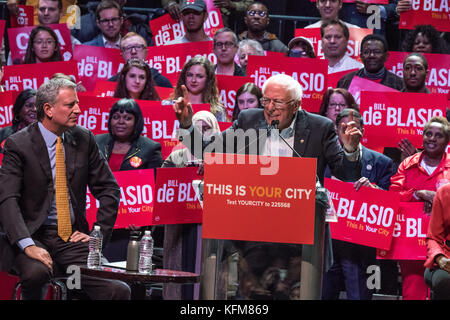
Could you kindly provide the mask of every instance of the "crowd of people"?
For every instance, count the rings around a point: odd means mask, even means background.
[[[276,35],[269,32],[270,16],[267,4],[250,0],[214,0],[210,2],[220,9],[224,27],[209,35],[203,26],[208,16],[207,3],[203,0],[160,1],[159,6],[175,20],[184,23],[184,35],[164,45],[175,45],[203,41],[211,41],[216,63],[203,56],[195,56],[185,63],[174,81],[148,64],[149,48],[155,45],[148,28],[143,28],[140,17],[124,14],[127,1],[102,0],[94,9],[81,16],[81,29],[71,29],[72,44],[111,48],[119,50],[124,63],[121,71],[107,80],[116,82],[113,96],[120,99],[110,109],[106,134],[95,135],[76,124],[80,110],[76,92],[89,92],[81,83],[63,74],[57,74],[36,90],[27,88],[18,94],[13,105],[11,125],[0,129],[0,147],[3,157],[0,173],[0,234],[1,268],[8,271],[12,269],[21,277],[23,299],[38,299],[43,297],[42,287],[53,274],[54,265],[64,269],[71,264],[79,264],[87,258],[89,233],[83,201],[86,197],[86,185],[101,204],[97,217],[104,236],[104,256],[111,261],[126,261],[126,247],[130,230],[142,229],[131,225],[126,229],[113,229],[119,203],[118,186],[111,171],[197,166],[202,175],[203,151],[209,143],[226,140],[227,134],[234,130],[267,129],[276,121],[281,135],[288,145],[276,146],[278,155],[317,158],[317,178],[323,185],[325,177],[353,183],[356,190],[366,187],[398,192],[402,202],[423,202],[423,213],[431,216],[427,237],[427,260],[377,261],[375,248],[332,238],[328,222],[326,226],[322,298],[328,300],[338,299],[343,290],[349,300],[371,300],[375,291],[367,286],[367,266],[375,264],[381,265],[382,293],[402,296],[403,300],[450,299],[450,243],[448,209],[450,170],[447,149],[450,138],[449,116],[428,118],[423,130],[423,144],[415,147],[407,138],[399,141],[398,147],[375,151],[363,146],[364,122],[357,99],[349,90],[354,78],[359,77],[400,92],[431,93],[426,84],[429,68],[424,54],[450,54],[446,35],[430,25],[419,25],[405,33],[404,40],[395,48],[408,53],[404,60],[402,77],[388,70],[386,64],[392,47],[386,39],[386,32],[402,13],[412,9],[409,0],[390,1],[387,5],[377,5],[381,13],[381,25],[359,41],[359,57],[350,57],[347,52],[351,28],[368,28],[368,4],[363,1],[345,3],[341,0],[316,0],[316,6],[320,19],[304,29],[319,28],[324,58],[328,65],[328,74],[343,73],[336,85],[325,90],[318,113],[302,110],[302,88],[299,82],[284,74],[272,76],[260,87],[250,81],[236,90],[232,113],[228,116],[226,105],[221,99],[216,75],[239,77],[248,76],[248,60],[275,51],[289,58],[321,59],[310,38],[298,36],[285,43]],[[298,299],[300,283],[301,246],[233,241],[228,247],[223,263],[239,257],[235,274],[226,266],[228,280],[237,277],[234,299]],[[31,31],[23,60],[13,59],[8,50],[3,50],[0,86],[4,73],[3,65],[36,64],[63,61],[58,35],[49,25],[63,22],[65,0],[38,0],[34,2],[38,23]],[[165,225],[160,243],[164,251],[164,268],[195,272],[201,225]],[[180,125],[179,140],[187,147],[175,149],[165,160],[161,154],[161,144],[143,136],[144,120],[139,103],[143,100],[159,101],[174,111]],[[66,196],[73,234],[64,241],[59,232],[60,206],[55,185],[57,143],[64,145],[67,171]],[[118,281],[96,281],[84,276],[82,280],[91,299],[129,299],[129,286]],[[164,286],[163,299],[192,299],[194,288]],[[9,16],[16,17],[21,0],[7,0]],[[268,139],[258,153],[271,156],[274,147]],[[192,105],[209,104],[209,111],[192,112]],[[170,88],[171,94],[163,97],[156,90],[160,87]],[[236,21],[244,24],[245,32],[235,33]],[[231,127],[222,133],[218,125],[230,121]],[[230,285],[223,279],[217,283],[226,291]],[[159,1],[149,2],[149,8],[157,8]],[[141,160],[137,166],[129,163],[136,157]],[[397,276],[401,275],[401,289],[397,289]]]

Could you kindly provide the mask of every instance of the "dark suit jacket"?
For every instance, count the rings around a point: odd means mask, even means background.
[[[380,83],[385,86],[392,88],[399,91],[403,89],[404,85],[402,78],[401,78],[387,70],[386,69],[386,73],[384,77],[381,81]],[[336,86],[336,88],[343,88],[347,89],[349,88],[351,83],[354,76],[358,76],[364,78],[363,75],[363,67],[362,69],[349,73],[343,76],[338,82]]]
[[[95,46],[104,47],[103,36],[101,33],[96,36],[96,37],[89,41],[83,43],[83,45],[88,45]]]
[[[381,188],[385,190],[389,190],[391,176],[396,172],[394,163],[391,159],[384,155],[380,153],[362,146],[362,156],[361,163],[362,165],[361,176],[368,178],[370,182],[374,183]],[[328,166],[325,173],[325,177],[331,178],[330,170]]]
[[[156,168],[160,168],[163,162],[161,154],[161,144],[143,136],[141,136],[133,142],[129,150],[125,156],[120,168],[120,171],[127,170],[136,170]],[[100,151],[108,161],[113,149],[114,142],[110,134],[95,135],[95,139]],[[133,157],[138,157],[142,160],[142,164],[139,167],[135,167],[130,164],[130,159]]]
[[[47,219],[53,196],[54,187],[51,168],[46,145],[38,126],[37,122],[12,135],[6,140],[2,165],[0,169],[0,224],[7,237],[0,241],[0,266],[3,270],[7,270],[11,267],[13,260],[13,248],[20,239],[32,237]],[[120,196],[120,189],[105,160],[98,150],[93,134],[82,127],[77,126],[64,133],[64,145],[68,188],[75,217],[73,231],[78,231],[89,234],[89,227],[86,218],[86,188],[89,187],[90,191],[100,204],[97,214],[97,223],[102,229],[104,245],[108,242],[116,219]]]

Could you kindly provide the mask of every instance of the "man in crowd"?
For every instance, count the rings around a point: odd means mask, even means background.
[[[264,50],[269,51],[280,52],[285,53],[289,50],[286,45],[278,39],[276,35],[271,33],[267,32],[267,28],[270,22],[268,9],[263,3],[255,2],[248,7],[246,15],[244,21],[247,27],[247,31],[245,31],[239,35],[240,40],[251,39],[255,40],[261,43]]]
[[[245,76],[243,71],[234,61],[235,56],[238,50],[238,39],[235,33],[231,29],[227,28],[222,28],[215,33],[214,38],[214,47],[213,51],[217,59],[217,63],[215,67],[216,74],[221,75],[241,76]]]
[[[318,21],[305,27],[306,28],[320,28],[324,22],[328,22],[332,20],[338,20],[339,12],[342,7],[342,0],[316,0],[316,7],[319,12],[321,19]],[[359,28],[358,26],[339,20],[343,23],[349,28]]]
[[[27,299],[43,299],[45,295],[44,286],[56,273],[56,268],[63,273],[70,265],[86,265],[89,249],[89,227],[86,217],[86,193],[87,187],[100,204],[97,214],[97,223],[100,227],[103,235],[103,245],[109,241],[117,215],[120,197],[120,189],[106,161],[100,154],[92,132],[77,125],[77,119],[80,112],[75,83],[62,78],[55,78],[42,85],[37,92],[36,103],[38,121],[8,138],[4,146],[4,155],[0,172],[0,225],[7,237],[0,237],[1,269],[9,271],[12,267],[19,275],[22,286],[22,298]],[[81,275],[81,288],[93,299],[130,299],[130,289],[125,283],[89,277]]]
[[[100,2],[96,9],[96,24],[100,30],[101,33],[91,40],[82,44],[89,45],[110,48],[114,48],[119,49],[120,47],[121,34],[120,33],[122,27],[123,21],[123,14],[122,7],[113,0],[107,0]]]
[[[242,19],[249,5],[255,1],[251,0],[213,0],[213,4],[220,9],[223,23],[225,27],[233,28],[235,22],[239,23]],[[181,0],[162,0],[161,3],[162,7],[170,14],[173,19],[177,20],[177,21],[181,19],[181,13],[180,6]]]
[[[204,27],[204,23],[208,17],[207,8],[206,4],[204,0],[195,0],[191,1],[187,0],[183,0],[181,7],[181,20],[184,26],[185,32],[184,36],[174,40],[165,44],[169,45],[192,42],[207,41],[213,40],[205,33]]]
[[[403,74],[404,88],[401,92],[411,92],[430,93],[429,89],[426,86],[426,79],[429,73],[427,60],[422,54],[418,53],[411,53],[404,59],[403,66]]]
[[[346,54],[349,37],[349,31],[346,25],[340,21],[336,20],[331,20],[331,21],[323,23],[320,29],[321,30],[322,46],[324,54],[324,58],[328,60],[328,74],[354,69],[359,69],[363,67],[363,64],[350,57]]]
[[[355,71],[343,76],[337,83],[337,87],[348,89],[354,76],[365,78],[400,91],[403,87],[403,80],[399,77],[386,69],[385,64],[389,55],[387,42],[383,36],[373,34],[375,35],[366,35],[361,42],[360,56],[363,63],[364,67],[359,70]]]
[[[129,32],[121,39],[120,46],[121,54],[125,62],[131,59],[138,59],[146,61],[148,53],[147,43],[143,37],[138,34],[133,32]],[[158,72],[155,68],[150,68],[151,70],[152,76],[155,82],[156,86],[172,88],[173,87],[169,80],[164,76]],[[117,74],[108,79],[110,81],[118,81],[119,74]]]

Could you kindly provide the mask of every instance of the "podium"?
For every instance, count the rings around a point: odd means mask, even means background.
[[[200,299],[211,300],[240,299],[283,299],[321,300],[322,277],[324,262],[325,217],[327,206],[325,189],[316,186],[315,159],[299,158],[279,158],[280,169],[275,178],[255,178],[257,168],[247,165],[223,165],[205,166],[205,181],[197,186],[203,206],[202,277],[200,287]],[[261,190],[258,202],[250,196],[257,195],[255,185],[267,191],[276,186],[272,195],[277,195],[277,201],[266,202]],[[213,189],[217,185],[228,186],[248,201],[236,201],[234,192],[221,192],[220,188]],[[292,196],[291,192],[293,180],[297,190],[306,190],[304,196],[309,191],[309,199]],[[256,191],[244,195],[243,189]],[[236,188],[236,185],[248,187]],[[270,206],[266,208],[268,202]]]

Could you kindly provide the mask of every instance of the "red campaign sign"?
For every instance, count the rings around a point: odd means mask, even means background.
[[[329,190],[338,219],[336,223],[330,224],[332,238],[358,244],[387,250],[390,248],[395,221],[395,216],[398,210],[399,197],[398,193],[367,187],[363,187],[356,191],[353,184],[327,178],[325,178],[325,187]]]
[[[5,91],[7,92],[0,92],[0,128],[6,127],[11,125],[12,123],[13,114],[12,110],[14,102],[13,92],[9,91]]]
[[[148,169],[144,170],[137,170],[113,172],[114,175],[120,188],[120,203],[117,216],[115,223],[114,228],[126,228],[133,224],[138,227],[141,226],[147,226],[152,224],[152,217],[154,209],[154,196],[155,182],[153,169]],[[99,207],[99,203],[88,190],[86,198],[86,217],[91,228],[96,221],[96,215]]]
[[[17,64],[22,63],[25,55],[29,40],[30,33],[36,27],[32,26],[26,26],[28,27],[14,28],[9,28],[8,31],[9,41],[11,52],[11,57],[13,64]],[[68,61],[72,59],[73,55],[72,50],[72,46],[70,30],[68,29],[67,24],[51,24],[47,25],[56,33],[60,45],[60,49],[63,61]]]
[[[370,80],[356,76],[354,76],[348,90],[353,96],[358,105],[359,103],[360,105],[361,92],[363,91],[380,92],[399,92],[396,90],[391,88]]]
[[[230,155],[205,153],[205,168],[203,212],[203,225],[202,234],[203,238],[305,244],[314,244],[315,188],[316,158],[268,157],[242,155]]]
[[[136,100],[142,111],[144,119],[144,128],[142,135],[147,137],[157,142],[161,143],[162,149],[161,153],[164,160],[171,152],[173,148],[179,143],[176,137],[176,131],[179,127],[179,123],[171,106],[161,105],[161,101],[156,101]],[[109,97],[101,97],[93,96],[92,93],[79,93],[78,95],[81,112],[78,118],[78,125],[85,127],[95,134],[101,134],[108,133],[107,127],[110,110],[114,103],[120,99]],[[202,110],[210,110],[210,106],[206,104],[192,106],[195,112]]]
[[[377,250],[377,259],[411,260],[426,260],[427,255],[426,238],[428,226],[431,217],[423,212],[423,202],[414,202],[412,203],[400,202],[399,211],[396,217],[395,226],[390,250]]]
[[[356,60],[360,61],[360,45],[361,41],[365,36],[373,33],[373,29],[359,28],[349,28],[349,39],[347,49],[347,55]],[[317,57],[322,59],[324,56],[321,37],[320,28],[311,28],[303,29],[305,28],[295,29],[295,37],[302,36],[309,39],[312,43]]]
[[[0,20],[0,47],[2,47],[3,40],[5,28],[6,22],[5,20]]]
[[[117,84],[117,82],[104,80],[98,80],[95,82],[95,86],[92,92],[95,96],[102,97],[113,97]]]
[[[281,73],[286,74],[292,77],[300,83],[303,89],[302,108],[310,112],[317,112],[319,111],[323,96],[327,89],[327,83],[328,71],[327,73],[328,64],[327,60],[305,58],[299,59],[295,59],[287,57],[282,57],[276,60],[263,56],[249,56],[247,70],[247,74],[260,89],[266,80],[272,76]]]
[[[174,89],[175,88],[161,87],[155,86],[155,88],[161,100],[168,100],[172,93],[173,93]]]
[[[389,0],[364,0],[365,3],[374,4],[389,4]],[[354,0],[344,0],[341,2],[346,3],[353,3],[356,1]],[[317,2],[315,0],[311,0],[312,4],[313,3]]]
[[[209,61],[213,64],[217,64],[217,59],[213,52],[213,41],[205,41],[203,42],[196,42],[155,47],[148,47],[149,55],[148,62],[150,66],[158,70],[162,74],[169,78],[172,83],[173,78],[169,75],[176,75],[176,80],[185,63],[189,61],[193,57],[197,55],[201,55],[208,58]]]
[[[16,16],[11,15],[10,20],[10,27],[13,28],[31,26],[35,25],[34,24],[34,7],[32,6],[22,5],[18,5],[19,14]]]
[[[234,107],[236,103],[236,93],[240,87],[247,83],[252,82],[251,77],[232,76],[220,75],[216,75],[217,83],[220,95],[220,100],[222,104],[226,107],[226,111],[227,119],[231,120],[233,112]]]
[[[192,183],[195,180],[201,180],[203,176],[197,174],[198,167],[187,167],[185,168],[158,168],[156,178],[156,191],[155,196],[156,200],[153,221],[153,225],[171,224],[202,223],[202,209]]]
[[[84,45],[76,45],[74,49],[74,59],[78,64],[78,74],[80,79],[87,90],[90,91],[94,90],[97,80],[106,80],[117,74],[122,69],[124,62],[119,49],[108,48]]]
[[[22,91],[25,89],[31,88],[37,90],[42,84],[46,82],[56,73],[63,73],[70,76],[75,79],[77,79],[77,67],[75,61],[67,61],[63,62],[53,62],[33,64],[29,64],[6,66],[4,68],[4,75],[3,80],[6,91]]]
[[[363,117],[365,130],[362,143],[369,148],[376,149],[382,147],[397,147],[400,140],[407,137],[416,148],[421,148],[423,139],[423,127],[433,116],[441,116],[446,117],[447,99],[446,95],[442,94],[411,93],[389,92],[377,92],[361,91],[361,98],[360,111]]]
[[[221,133],[222,132],[226,130],[231,127],[233,123],[231,122],[218,122]]]
[[[331,88],[336,88],[338,81],[345,75],[354,71],[359,70],[357,69],[349,69],[351,70],[347,70],[339,72],[329,73],[328,76],[328,87]]]
[[[427,53],[423,54],[427,61],[429,73],[426,82],[426,87],[433,93],[442,93],[450,95],[450,55],[444,54],[433,54]],[[403,77],[403,61],[409,53],[407,52],[401,52],[391,51],[385,65],[388,70],[400,77]]]
[[[449,21],[450,19],[449,4],[448,0],[411,0],[412,9],[400,14],[399,29],[413,29],[417,25],[423,24],[425,25],[429,24],[435,27],[439,31],[450,32],[450,25]]]
[[[183,22],[174,20],[168,13],[158,18],[150,20],[149,24],[152,32],[154,41],[156,46],[160,46],[165,45],[169,42],[179,38],[183,37],[185,33]],[[218,8],[214,9],[208,10],[208,17],[204,24],[204,28],[205,32],[209,37],[213,37],[217,30],[223,28],[223,23],[221,13]]]

